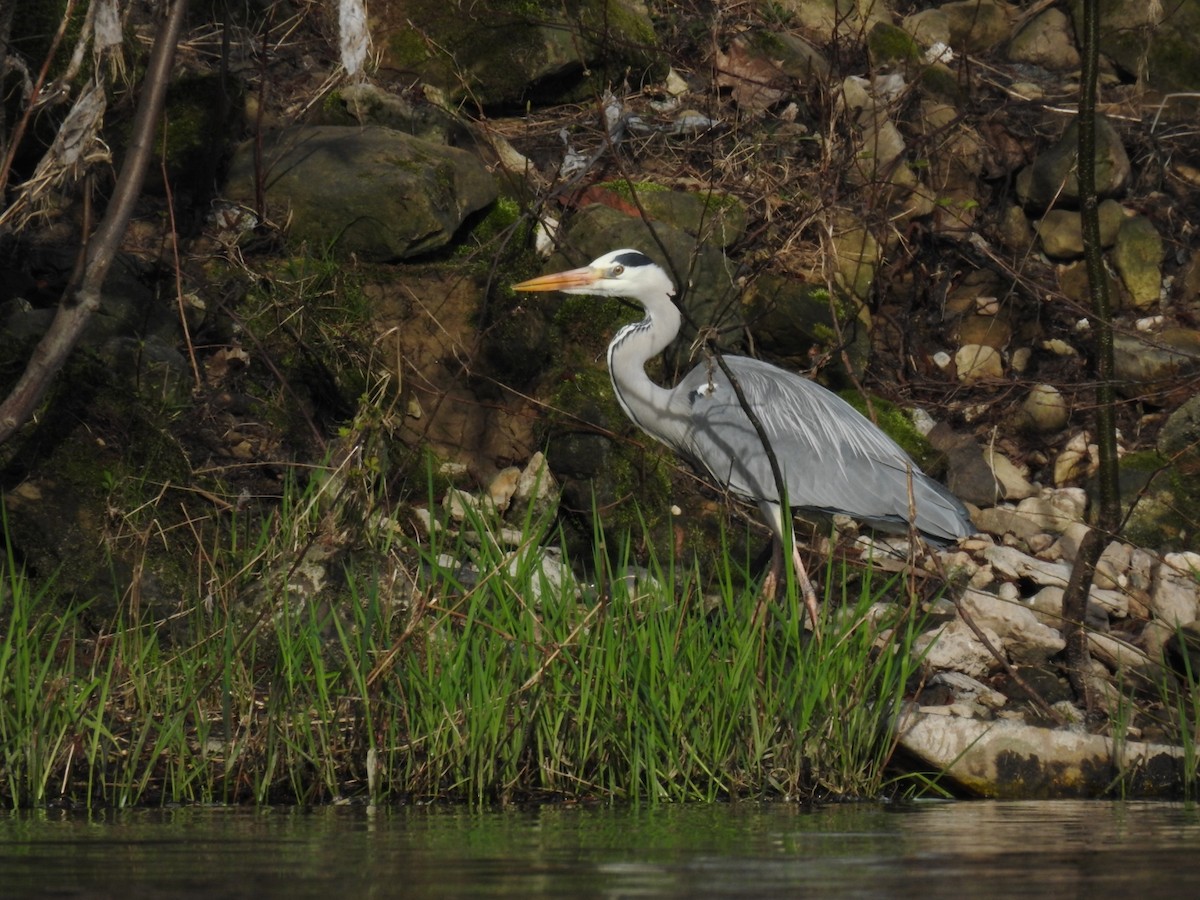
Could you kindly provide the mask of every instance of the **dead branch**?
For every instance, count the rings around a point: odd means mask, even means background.
[[[31,417],[47,391],[51,382],[76,345],[87,324],[100,305],[102,287],[133,212],[153,150],[155,127],[163,107],[175,49],[185,15],[188,0],[175,0],[159,29],[149,63],[133,125],[130,146],[120,171],[108,209],[88,247],[83,277],[76,291],[65,296],[50,327],[37,346],[20,379],[0,406],[0,443],[6,441]]]

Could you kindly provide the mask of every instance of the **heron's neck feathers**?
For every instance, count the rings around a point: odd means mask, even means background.
[[[666,278],[661,290],[636,298],[646,311],[646,318],[621,328],[608,347],[608,366],[617,399],[625,412],[639,427],[658,439],[671,444],[662,420],[667,415],[671,392],[654,383],[645,373],[645,364],[665,349],[677,336],[681,323],[681,316],[671,297],[674,291]]]

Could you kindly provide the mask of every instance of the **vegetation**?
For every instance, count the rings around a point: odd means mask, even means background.
[[[918,624],[908,603],[875,605],[903,593],[894,581],[829,577],[828,584],[860,583],[856,593],[826,598],[830,616],[820,643],[806,634],[794,594],[761,625],[753,621],[754,598],[730,586],[741,581],[727,567],[716,597],[701,595],[696,574],[661,561],[639,582],[618,565],[594,588],[558,571],[540,545],[554,536],[550,518],[525,521],[525,540],[514,550],[499,545],[495,521],[477,513],[455,534],[437,527],[428,542],[401,542],[390,549],[412,565],[407,594],[378,576],[347,571],[345,602],[333,606],[305,595],[278,574],[276,549],[310,528],[317,488],[289,493],[279,515],[256,525],[232,513],[218,547],[210,547],[211,576],[204,593],[188,598],[176,622],[154,621],[125,610],[96,630],[83,603],[55,616],[43,601],[52,584],[35,589],[11,554],[0,563],[0,795],[12,807],[53,803],[124,806],[150,803],[458,800],[479,803],[554,797],[645,801],[819,795],[875,796],[885,789],[891,741],[886,727],[918,665],[910,647]]]

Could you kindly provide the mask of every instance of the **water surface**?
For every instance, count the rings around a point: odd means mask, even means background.
[[[595,897],[847,897],[980,898],[1021,896],[1155,898],[1200,897],[1200,810],[1194,805],[1092,802],[930,802],[895,806],[856,804],[810,808],[786,804],[691,805],[630,808],[547,806],[523,810],[476,812],[447,808],[272,810],[201,808],[84,814],[54,812],[0,813],[0,895],[74,897]]]

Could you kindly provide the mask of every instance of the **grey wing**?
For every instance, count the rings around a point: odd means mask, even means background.
[[[971,532],[965,508],[946,489],[923,473],[901,448],[845,401],[813,382],[760,361],[742,357],[725,358],[768,437],[785,480],[789,505],[846,514],[877,527],[906,527],[910,517],[909,487],[911,479],[916,528],[937,539],[954,540]],[[779,501],[769,461],[759,437],[723,373],[701,366],[691,371],[673,391],[672,407],[689,425],[679,448],[705,467],[714,478],[738,494],[756,500]]]

